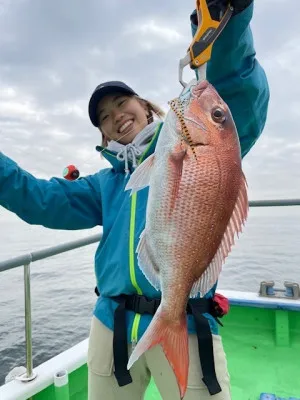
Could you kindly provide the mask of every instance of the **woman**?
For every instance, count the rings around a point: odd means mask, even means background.
[[[138,268],[135,251],[140,234],[144,228],[148,189],[143,190],[131,196],[124,189],[131,173],[138,164],[153,152],[163,123],[153,118],[164,116],[160,109],[139,97],[134,91],[122,82],[107,82],[98,86],[91,97],[89,105],[89,114],[92,124],[101,130],[103,142],[97,149],[113,166],[74,182],[53,178],[48,181],[37,179],[22,169],[12,160],[0,153],[0,204],[30,224],[38,224],[49,228],[71,230],[92,228],[98,225],[103,226],[103,236],[95,255],[95,270],[98,296],[91,327],[88,356],[89,378],[89,400],[104,399],[136,400],[142,398],[152,375],[164,400],[180,398],[177,383],[160,347],[154,347],[138,360],[128,373],[126,366],[129,352],[145,331],[159,302],[158,294]],[[268,84],[264,71],[256,60],[249,23],[252,18],[253,6],[252,0],[235,0],[236,13],[214,45],[211,59],[208,64],[207,77],[230,107],[239,135],[243,157],[248,153],[262,132],[266,119],[269,97]],[[213,393],[215,400],[227,400],[231,398],[226,358],[214,316],[204,307],[201,314],[202,328],[206,330],[207,347],[203,346],[199,356],[194,315],[188,313],[190,359],[188,389],[185,396],[186,400],[209,399]],[[222,7],[227,5],[228,0],[208,0],[211,12],[217,15]],[[215,292],[216,286],[205,297],[208,305]],[[197,23],[194,12],[191,17],[193,34]]]

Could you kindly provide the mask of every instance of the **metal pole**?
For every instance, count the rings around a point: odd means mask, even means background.
[[[27,378],[31,377],[32,373],[33,366],[32,357],[32,343],[31,320],[31,303],[30,280],[30,263],[25,265],[24,266],[24,282],[25,304],[25,325],[26,347],[26,358]]]
[[[25,306],[25,326],[26,348],[26,362],[27,376],[22,376],[18,379],[25,381],[30,381],[36,378],[37,374],[33,371],[32,348],[32,340],[31,317],[31,303],[30,280],[30,263],[24,265],[24,284]]]

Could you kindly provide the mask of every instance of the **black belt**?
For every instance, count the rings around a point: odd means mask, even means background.
[[[147,314],[154,315],[160,304],[161,299],[150,299],[145,296],[136,295],[121,295],[111,299],[119,303],[114,314],[114,325],[113,348],[115,371],[114,373],[119,386],[124,386],[132,382],[131,373],[127,370],[128,356],[127,329],[126,322],[126,310],[130,310],[139,314]],[[218,393],[222,390],[218,382],[216,375],[214,361],[212,336],[208,320],[202,314],[208,313],[215,317],[218,323],[220,323],[217,317],[214,307],[212,299],[200,298],[202,299],[190,299],[187,306],[187,313],[193,315],[194,317],[198,342],[198,351],[203,374],[202,380],[207,387],[210,394],[213,395]],[[96,287],[95,291],[97,295],[100,295]]]

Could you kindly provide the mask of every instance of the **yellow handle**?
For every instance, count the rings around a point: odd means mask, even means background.
[[[207,5],[206,0],[196,0],[196,4],[198,20],[198,28],[193,39],[189,48],[190,53],[191,57],[191,68],[198,68],[202,65],[209,61],[211,57],[212,46],[219,33],[218,29],[222,23],[225,17],[225,15],[221,21],[216,21],[212,19]],[[211,41],[211,43],[207,46],[207,41]]]

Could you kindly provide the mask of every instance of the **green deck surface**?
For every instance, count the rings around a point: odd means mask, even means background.
[[[224,327],[220,328],[228,363],[229,371],[231,378],[232,400],[258,400],[262,392],[275,394],[280,397],[285,398],[294,397],[300,399],[300,312],[236,306],[231,306],[230,313],[222,320]],[[87,367],[85,366],[72,373],[69,378],[71,400],[87,400]],[[160,400],[161,398],[153,382],[151,382],[144,400]],[[55,399],[53,385],[34,397],[33,400]]]

